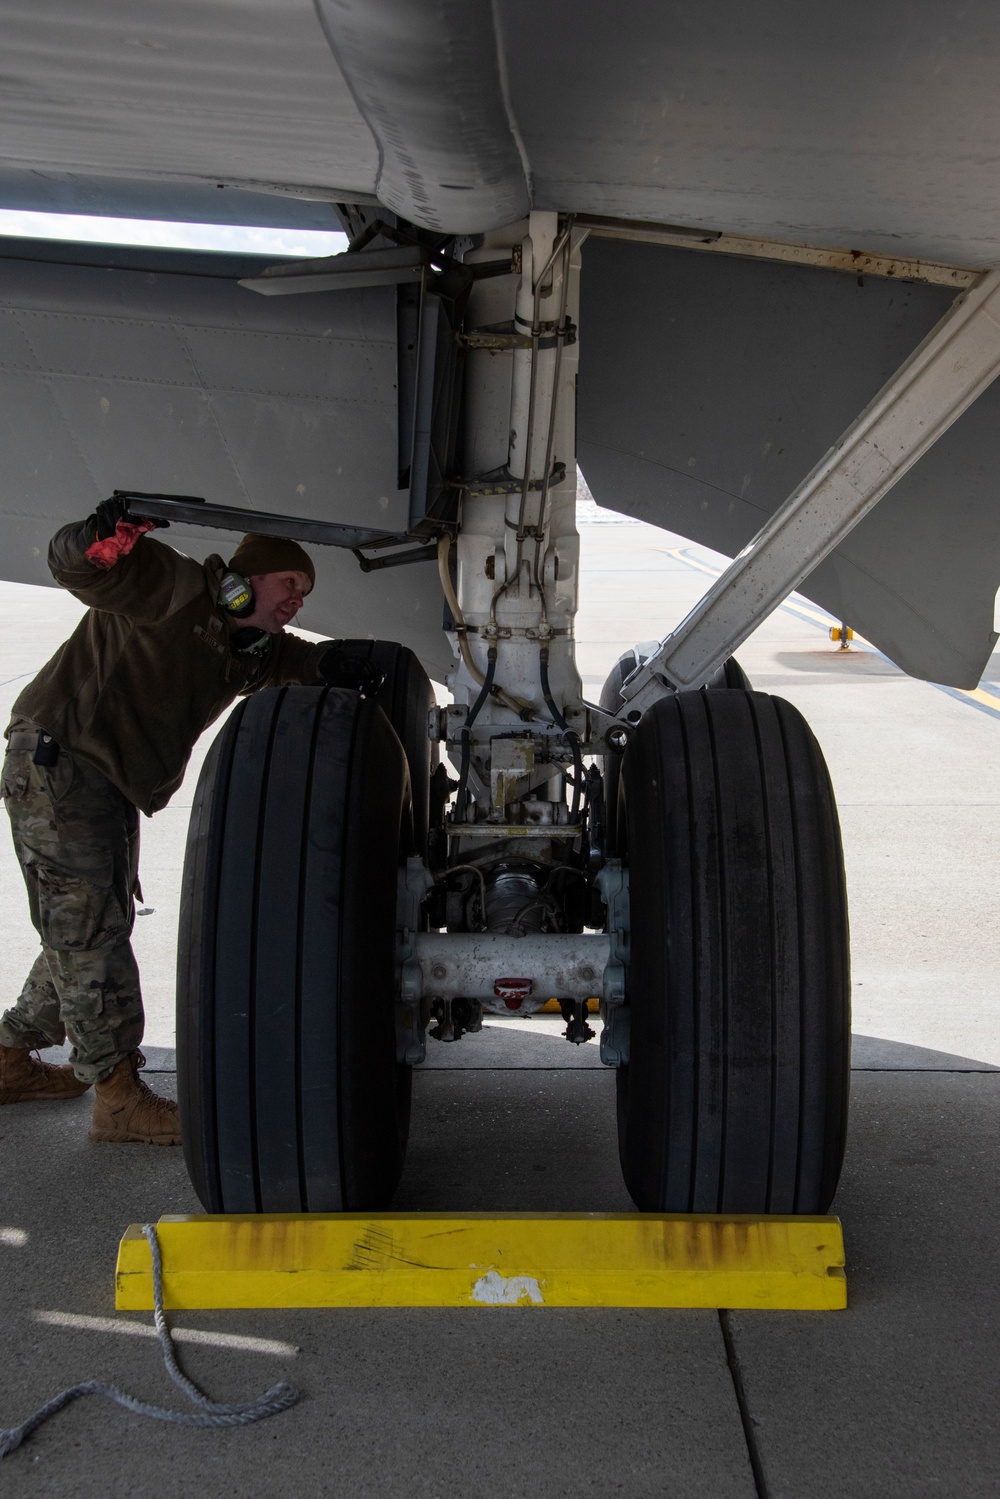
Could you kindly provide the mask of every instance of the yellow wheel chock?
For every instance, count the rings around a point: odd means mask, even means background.
[[[834,1310],[846,1307],[843,1237],[836,1217],[622,1214],[356,1214],[163,1216],[156,1225],[163,1256],[164,1307],[168,1310],[207,1308],[404,1307],[612,1307]],[[119,1310],[150,1310],[153,1305],[150,1250],[139,1225],[131,1225],[120,1242],[116,1276],[116,1305]]]

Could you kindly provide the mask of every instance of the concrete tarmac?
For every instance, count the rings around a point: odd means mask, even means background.
[[[142,1420],[92,1398],[72,1405],[0,1464],[5,1495],[120,1496],[149,1485],[160,1495],[566,1496],[620,1494],[688,1499],[915,1499],[1000,1493],[997,1403],[1000,1044],[995,987],[1000,864],[992,831],[1000,710],[907,678],[869,649],[836,652],[821,611],[793,599],[739,653],[756,687],[790,697],[808,716],[828,757],[841,808],[852,905],[856,1027],[852,1121],[844,1176],[834,1207],[845,1223],[850,1309],[830,1314],[522,1310],[185,1313],[176,1315],[185,1365],[216,1399],[249,1399],[281,1377],[302,1386],[300,1405],[253,1428],[204,1433]],[[62,1386],[95,1377],[180,1410],[145,1317],[112,1310],[116,1241],[127,1223],[198,1209],[178,1151],[91,1145],[86,1098],[0,1110],[4,1171],[0,1205],[0,1425],[15,1424]],[[435,1047],[415,1078],[412,1140],[396,1209],[628,1211],[614,1139],[614,1081],[591,1045],[569,1051],[557,1017],[497,1023],[451,1047]],[[721,560],[679,538],[584,508],[580,663],[591,698],[625,645],[663,634],[693,604]],[[172,1092],[172,960],[179,875],[193,772],[170,808],[144,827],[143,885],[152,914],[137,920],[136,939],[147,997],[152,1086]],[[0,585],[0,712],[61,639],[80,611],[60,593]],[[16,867],[4,841],[0,869],[6,991],[12,999],[35,950]]]

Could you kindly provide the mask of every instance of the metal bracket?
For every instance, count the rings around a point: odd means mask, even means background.
[[[607,933],[610,939],[610,953],[604,970],[603,991],[600,1008],[603,1025],[600,1043],[600,1059],[606,1065],[616,1067],[628,1064],[630,1056],[630,1013],[626,1003],[626,984],[627,968],[630,958],[630,924],[629,871],[619,859],[609,859],[596,877],[595,883],[607,909]]]
[[[197,497],[115,490],[113,495],[127,501],[130,517],[162,519],[172,523],[190,524],[237,532],[246,532],[350,549],[382,547],[406,543],[408,536],[386,531],[216,504]]]
[[[334,256],[300,260],[266,267],[259,275],[243,279],[238,283],[241,287],[265,295],[284,295],[358,289],[381,285],[396,285],[411,281],[422,281],[431,260],[430,250],[418,244],[381,250],[349,251]]]
[[[619,754],[623,752],[635,725],[621,716],[609,713],[597,705],[584,701],[583,705],[587,715],[587,729],[581,745],[585,753],[605,754],[610,751]]]
[[[525,488],[524,481],[510,475],[505,470],[498,473],[483,475],[466,483],[456,483],[454,487],[461,490],[468,498],[498,496],[523,492]],[[526,487],[529,492],[535,492],[561,484],[565,478],[567,468],[563,462],[555,463],[548,479],[534,479],[529,481]]]
[[[356,548],[352,549],[363,573],[368,573],[377,570],[405,565],[426,560],[437,560],[437,539],[433,539],[418,546],[370,559],[360,550]]]
[[[456,341],[467,349],[500,352],[522,349],[530,350],[536,345],[532,333],[516,332],[513,320],[454,334]],[[553,348],[561,341],[564,347],[576,342],[577,330],[574,324],[568,323],[560,338],[558,331],[548,331],[548,324],[544,336],[539,337],[537,347],[541,350]]]
[[[210,503],[199,497],[115,491],[115,495],[127,500],[130,516],[246,532],[350,549],[365,573],[427,560],[437,560],[436,537],[412,547],[406,544],[415,538],[407,535],[265,512],[256,512]],[[400,549],[375,558],[364,555],[363,546],[377,551],[394,547]]]
[[[425,1061],[426,1049],[425,1035],[427,1019],[422,1006],[424,989],[422,968],[417,956],[417,938],[421,928],[421,907],[435,882],[422,858],[412,855],[398,871],[396,933],[396,956],[399,981],[399,1003],[397,1013],[397,1060],[410,1066]]]

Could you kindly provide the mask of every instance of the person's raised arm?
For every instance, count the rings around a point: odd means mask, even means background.
[[[384,680],[384,675],[369,658],[356,652],[345,651],[340,641],[307,642],[297,635],[283,633],[274,637],[270,659],[267,665],[265,681],[256,685],[327,685],[357,690],[367,697],[375,697]]]
[[[141,620],[162,619],[188,599],[191,587],[200,582],[201,570],[197,564],[166,547],[144,540],[146,532],[167,522],[138,518],[126,519],[125,502],[116,496],[99,504],[94,513],[82,521],[69,524],[56,533],[49,546],[48,563],[54,579],[86,605]]]

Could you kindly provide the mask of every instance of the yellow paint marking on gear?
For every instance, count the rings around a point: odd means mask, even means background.
[[[164,1216],[156,1225],[163,1256],[164,1306],[168,1309],[233,1308],[482,1306],[759,1308],[832,1311],[847,1306],[841,1222],[833,1217],[620,1214],[384,1214],[295,1214]],[[119,1310],[147,1310],[153,1305],[150,1251],[139,1225],[132,1225],[119,1243],[115,1304]]]

